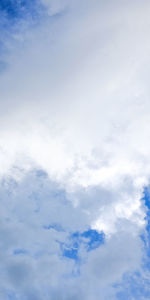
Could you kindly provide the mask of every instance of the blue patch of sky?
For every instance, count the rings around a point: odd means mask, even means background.
[[[142,274],[140,272],[136,272],[132,274],[126,274],[123,276],[123,280],[121,284],[115,284],[114,287],[118,289],[118,291],[116,295],[116,299],[121,300],[129,300],[134,299],[138,300],[145,299],[149,300],[150,298],[150,290],[149,288],[150,284],[150,280],[146,278],[143,278]]]
[[[24,249],[20,248],[16,249],[13,251],[14,256],[15,255],[23,255],[28,254],[28,251]]]
[[[63,256],[64,256],[71,259],[78,260],[79,259],[78,254],[78,248],[64,248],[63,251]]]
[[[30,17],[33,19],[38,17],[39,13],[41,13],[42,6],[40,2],[41,1],[35,0],[1,0],[0,3],[0,11],[1,13],[5,18],[6,19],[14,22],[21,18],[25,18]]]
[[[0,38],[0,75],[9,69],[9,64],[7,60],[7,55],[15,45],[21,43],[21,45],[24,41],[23,35],[26,38],[24,34],[28,30],[36,27],[50,18],[52,23],[56,21],[59,18],[65,14],[61,10],[61,12],[49,14],[49,10],[48,10],[46,5],[43,4],[41,0],[0,0],[0,33],[1,31]],[[21,36],[21,38],[18,37]]]
[[[150,269],[150,189],[149,187],[145,187],[144,190],[144,195],[142,199],[143,203],[144,202],[146,209],[146,214],[145,219],[147,223],[146,228],[146,234],[141,236],[142,239],[144,243],[147,257],[146,267]]]
[[[80,248],[82,245],[87,252],[88,252],[93,250],[97,248],[101,245],[104,244],[105,238],[105,236],[103,232],[100,233],[95,230],[91,229],[88,230],[83,232],[75,232],[70,235],[68,241],[69,242],[65,244],[61,244],[61,248],[63,256],[77,261],[80,260],[79,253]]]
[[[99,233],[99,232],[95,230],[90,229],[87,231],[83,232],[81,236],[87,239],[87,247],[88,251],[90,251],[97,248],[102,244],[104,243],[104,233]]]
[[[1,62],[0,67],[0,73],[2,73],[6,70],[7,64],[5,61],[5,56],[9,50],[9,45],[11,45],[10,49],[13,45],[13,41],[15,41],[15,34],[18,33],[22,32],[23,28],[27,28],[33,26],[35,26],[41,22],[45,17],[46,13],[46,9],[41,3],[39,0],[0,0],[0,29],[1,33],[0,38],[0,58]],[[8,42],[9,39],[9,44]]]

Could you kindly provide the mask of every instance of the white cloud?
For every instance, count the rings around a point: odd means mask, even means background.
[[[60,222],[67,230],[81,230],[88,226],[104,231],[107,237],[107,244],[102,248],[95,251],[90,257],[85,269],[89,276],[82,275],[86,281],[94,280],[93,269],[96,268],[96,273],[103,278],[102,282],[106,286],[114,281],[106,274],[98,272],[100,258],[110,262],[112,270],[116,270],[115,280],[119,280],[124,272],[135,269],[140,265],[142,248],[138,237],[145,225],[145,210],[140,200],[142,195],[144,185],[148,184],[150,175],[150,140],[149,129],[150,125],[149,86],[149,17],[150,5],[146,0],[141,3],[137,1],[121,3],[119,1],[104,3],[95,0],[79,2],[70,1],[43,1],[49,8],[49,12],[46,18],[34,28],[28,27],[19,33],[19,38],[14,38],[12,50],[10,46],[12,41],[8,40],[9,53],[6,57],[9,68],[1,74],[0,87],[1,94],[0,127],[0,171],[1,181],[5,178],[12,177],[21,184],[24,177],[28,174],[29,182],[23,183],[19,192],[24,200],[25,187],[30,185],[30,170],[39,168],[47,172],[49,179],[56,183],[66,191],[69,203],[67,208],[58,202],[53,206],[52,201],[47,211],[47,204],[42,203],[41,213],[37,219],[30,213],[35,205],[34,200],[18,202],[18,196],[7,198],[9,205],[3,206],[2,215],[9,214],[9,210],[14,204],[14,210],[8,218],[14,215],[17,222],[23,222],[22,230],[25,234],[31,228],[39,226],[49,219]],[[34,234],[39,234],[41,246],[46,249],[47,235],[42,236],[39,228],[36,232],[30,232],[32,241]],[[56,265],[62,264],[61,269],[66,271],[66,266],[56,256]],[[81,285],[79,296],[75,294],[75,299],[81,298],[84,289]],[[54,276],[54,281],[59,279],[59,269]],[[129,241],[123,252],[120,247]],[[57,283],[53,290],[55,298],[55,292],[58,288]],[[114,253],[113,257],[109,256],[110,250]],[[115,240],[119,244],[117,249],[115,245]],[[93,287],[89,298],[92,299]],[[45,255],[45,261],[51,257]],[[61,214],[57,214],[58,210],[62,210]],[[96,293],[94,299],[99,299]],[[58,250],[55,242],[54,249]],[[117,250],[121,252],[119,258]],[[118,257],[116,264],[114,258]],[[8,242],[12,245],[12,239]],[[41,260],[39,269],[43,263]]]
[[[85,251],[84,247],[80,246],[79,251],[80,263],[76,263],[72,260],[62,256],[61,243],[68,243],[70,233],[79,232],[83,232],[89,228],[90,221],[95,215],[97,209],[100,205],[98,197],[102,197],[102,202],[108,201],[109,192],[93,189],[93,192],[86,191],[82,191],[81,200],[82,205],[75,207],[69,196],[56,183],[52,182],[43,174],[39,172],[30,172],[19,184],[11,179],[3,180],[0,191],[1,201],[1,210],[0,214],[1,222],[0,232],[1,238],[1,246],[0,250],[1,264],[1,279],[0,290],[5,292],[5,296],[9,291],[13,291],[21,298],[26,299],[30,299],[30,292],[36,298],[42,299],[61,298],[67,299],[71,298],[80,299],[81,295],[86,299],[99,299],[100,292],[102,300],[113,292],[111,285],[121,278],[124,272],[133,271],[139,268],[142,256],[142,242],[137,231],[137,225],[127,220],[120,219],[117,232],[110,236],[102,246],[90,252]],[[60,231],[57,227],[46,229],[46,226],[55,224],[61,225]],[[93,199],[91,195],[95,196],[95,200],[92,206]],[[89,288],[85,288],[88,284]]]

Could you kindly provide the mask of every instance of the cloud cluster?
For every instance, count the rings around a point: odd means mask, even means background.
[[[2,299],[9,299],[9,292],[12,293],[12,299],[78,299],[111,299],[117,299],[112,284],[120,280],[125,272],[133,272],[141,267],[143,252],[141,236],[145,227],[145,206],[141,201],[144,186],[149,183],[150,171],[150,140],[149,67],[150,63],[149,54],[150,43],[149,38],[149,18],[150,6],[148,1],[110,1],[106,3],[102,1],[60,1],[44,0],[38,3],[38,15],[36,24],[31,18],[19,16],[12,31],[9,24],[7,28],[8,36],[3,36],[7,29],[2,27],[1,49],[0,76],[0,145],[1,213],[2,225],[1,234],[4,245],[1,250],[3,265],[1,287]],[[106,239],[104,244],[89,253],[81,245],[81,267],[77,266],[74,261],[61,257],[60,243],[67,243],[69,233],[86,231],[90,228],[105,233]],[[46,176],[30,175],[40,169]],[[43,227],[56,225],[55,229],[47,230]],[[57,226],[63,230],[56,230]]]
[[[82,243],[78,240],[78,261],[73,255],[66,253],[77,245],[71,245],[70,234],[77,236],[77,233],[87,232],[90,223],[90,219],[95,216],[95,210],[89,209],[88,214],[82,204],[75,207],[69,196],[55,182],[50,182],[46,174],[40,171],[34,171],[27,175],[21,183],[17,183],[11,179],[2,181],[0,190],[1,200],[1,227],[0,231],[1,237],[1,246],[0,250],[1,262],[1,287],[2,299],[9,299],[9,293],[13,295],[11,299],[73,299],[80,299],[82,294],[83,299],[98,299],[101,295],[101,299],[113,294],[112,284],[120,279],[125,272],[131,272],[138,268],[140,263],[142,252],[142,242],[136,233],[136,225],[132,224],[128,221],[120,221],[119,228],[107,241],[88,251],[87,245],[87,234],[82,234]],[[88,202],[89,195],[84,190],[82,193]],[[86,210],[89,206],[86,203]]]

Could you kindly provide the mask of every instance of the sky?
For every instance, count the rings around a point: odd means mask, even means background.
[[[150,4],[148,0],[108,0],[0,0],[0,299],[7,300],[150,300],[150,90],[149,86],[150,70]]]

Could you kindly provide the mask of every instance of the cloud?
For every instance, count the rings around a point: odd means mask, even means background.
[[[14,27],[10,30],[10,16],[3,19],[8,24],[7,30],[2,26],[0,74],[0,91],[1,97],[0,108],[0,149],[1,211],[2,223],[1,232],[3,243],[1,253],[5,270],[2,285],[5,294],[11,290],[15,293],[14,299],[44,299],[64,299],[104,299],[116,297],[112,284],[121,279],[124,273],[133,272],[140,267],[143,253],[142,242],[139,236],[143,233],[146,224],[144,204],[141,200],[144,186],[148,184],[150,175],[149,110],[149,15],[150,7],[147,1],[121,2],[117,1],[106,3],[102,1],[46,1],[37,2],[35,20],[33,16],[33,11],[27,6],[26,10],[32,12],[31,17],[19,15]],[[60,243],[67,245],[69,236],[75,232],[86,233],[89,229],[104,232],[106,239],[104,244],[87,254],[84,243],[80,246],[79,253],[82,261],[79,278],[77,275],[80,269],[68,258],[62,258]],[[23,251],[20,254],[13,256],[14,251]],[[15,286],[20,285],[19,279],[22,283],[19,289]],[[31,284],[30,276],[35,279]],[[77,279],[71,276],[76,273]],[[38,236],[37,242],[33,241]],[[86,292],[87,283],[89,287]]]
[[[91,211],[87,203],[86,207],[87,211],[80,205],[75,207],[71,198],[55,183],[50,181],[43,173],[32,171],[20,183],[6,179],[1,182],[0,197],[1,195],[1,225],[0,229],[1,241],[0,255],[1,259],[1,289],[4,293],[3,299],[8,299],[6,295],[10,292],[17,294],[16,298],[30,299],[31,295],[40,299],[58,299],[62,297],[66,299],[72,298],[79,299],[82,295],[84,299],[98,299],[101,292],[101,298],[105,300],[106,287],[108,290],[107,295],[112,294],[112,284],[120,279],[125,272],[131,272],[139,268],[142,256],[142,241],[137,232],[136,224],[132,224],[128,221],[121,220],[117,232],[112,235],[108,238],[102,240],[102,235],[95,231],[89,230],[90,219],[93,215],[95,210]],[[88,193],[84,191],[85,197],[88,201]],[[77,248],[77,252],[70,252]],[[54,222],[59,225],[55,227]],[[85,285],[90,287],[85,289]]]

